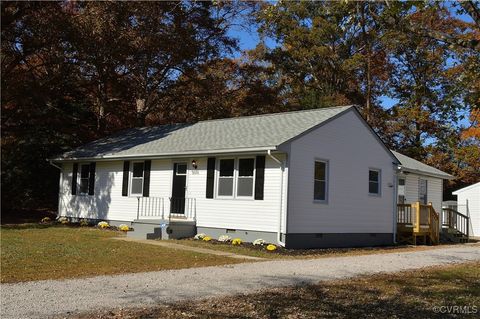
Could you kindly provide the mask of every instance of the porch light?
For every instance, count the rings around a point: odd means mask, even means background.
[[[197,169],[198,166],[196,160],[192,160],[191,164],[192,162],[192,167],[195,169]]]

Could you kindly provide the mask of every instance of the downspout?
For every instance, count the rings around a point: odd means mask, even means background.
[[[277,236],[277,241],[280,245],[284,247],[285,243],[281,240],[282,227],[283,197],[283,188],[284,172],[285,168],[284,166],[284,162],[275,157],[271,154],[271,150],[267,151],[268,156],[280,166],[281,171],[280,192],[279,213],[279,218]]]
[[[57,212],[57,218],[61,216],[58,216],[59,213],[60,215],[60,208],[62,204],[63,197],[63,193],[61,192],[62,188],[62,171],[63,173],[62,167],[58,166],[59,165],[54,164],[52,160],[47,160],[51,166],[55,167],[55,168],[59,169],[60,173],[59,184],[58,205]]]
[[[396,238],[397,232],[397,221],[398,215],[397,217],[398,211],[397,205],[398,197],[398,185],[397,187],[398,181],[398,173],[401,172],[402,167],[399,165],[395,164],[394,172],[393,177],[393,197],[394,195],[393,202],[393,243],[396,244],[397,242]]]

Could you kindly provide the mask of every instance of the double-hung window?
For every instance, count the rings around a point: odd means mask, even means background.
[[[217,187],[217,197],[222,198],[253,198],[255,181],[255,158],[230,158],[228,159],[220,159],[218,164]]]
[[[218,188],[218,197],[232,197],[234,193],[233,191],[234,185],[234,175],[235,159],[220,159],[219,164]]]
[[[253,195],[254,178],[255,158],[240,158],[238,161],[238,168],[237,191],[237,197],[252,197]]]
[[[141,195],[143,194],[144,174],[144,162],[134,162],[133,165],[132,170],[131,187],[130,194],[133,195]]]
[[[80,185],[79,193],[83,195],[89,194],[88,193],[89,189],[90,171],[90,164],[83,164],[81,165],[80,176],[80,181],[79,185]]]
[[[323,161],[315,161],[314,176],[314,200],[319,201],[326,201],[327,199],[327,162]]]
[[[369,185],[368,183],[369,190],[369,194],[374,195],[380,195],[380,189],[381,171],[376,169],[370,169],[369,172]]]
[[[427,194],[427,180],[423,179],[419,179],[419,200],[421,204],[426,205],[427,205],[428,201]]]

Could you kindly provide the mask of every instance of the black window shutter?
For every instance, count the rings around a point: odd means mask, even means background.
[[[94,195],[94,191],[95,177],[96,164],[95,162],[91,162],[90,164],[89,171],[89,185],[88,194],[90,195]]]
[[[73,165],[72,178],[71,193],[72,195],[76,195],[77,191],[77,181],[78,167],[78,163],[74,163]]]
[[[123,171],[123,175],[122,192],[122,196],[128,196],[128,191],[129,173],[129,166],[130,162],[128,161],[124,161]]]
[[[150,178],[151,164],[151,160],[146,160],[144,163],[144,177],[143,192],[143,196],[145,197],[149,197]]]
[[[255,200],[263,200],[264,198],[264,184],[265,160],[265,156],[257,156],[256,159],[256,165],[255,186],[255,197],[254,195]]]
[[[208,158],[207,167],[207,173],[206,194],[206,198],[213,198],[214,192],[214,188],[215,168],[215,157],[210,157]]]

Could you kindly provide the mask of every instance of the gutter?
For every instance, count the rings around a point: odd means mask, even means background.
[[[255,147],[247,148],[227,149],[223,149],[203,151],[196,151],[194,150],[190,151],[178,152],[174,153],[152,154],[135,154],[122,156],[112,155],[105,155],[97,157],[57,158],[52,158],[47,160],[51,161],[64,162],[83,161],[97,161],[116,160],[139,159],[149,159],[172,158],[189,157],[193,156],[215,154],[222,154],[243,153],[263,151],[276,150],[276,146],[269,146],[265,147]]]
[[[455,179],[456,177],[449,174],[444,175],[427,172],[420,170],[413,169],[407,168],[403,166],[400,163],[399,167],[399,171],[409,173],[431,177],[442,179],[451,180]]]
[[[281,239],[282,229],[283,197],[283,187],[285,165],[284,162],[280,160],[271,154],[271,149],[267,150],[267,155],[280,166],[281,172],[280,191],[279,212],[278,228],[277,235],[277,242],[283,247],[285,247],[285,243]]]
[[[51,166],[52,166],[60,170],[61,171],[62,169],[63,168],[57,165],[51,160],[48,160],[47,158],[47,160]]]

